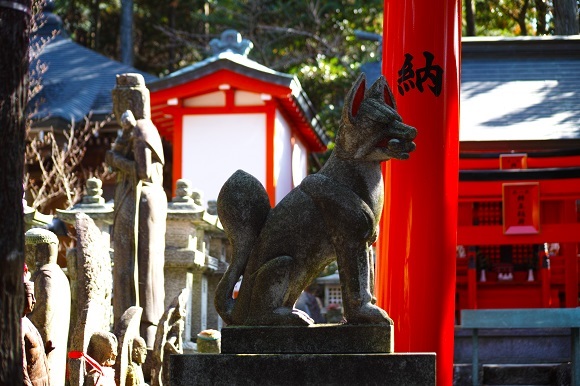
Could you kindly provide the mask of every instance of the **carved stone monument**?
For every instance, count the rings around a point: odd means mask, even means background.
[[[165,261],[165,306],[169,306],[174,297],[180,294],[183,288],[188,288],[189,298],[187,302],[184,336],[184,352],[189,353],[195,352],[195,336],[201,330],[212,328],[217,329],[221,328],[221,320],[211,305],[217,285],[221,276],[225,271],[227,250],[229,245],[217,217],[207,213],[201,203],[201,192],[196,192],[188,180],[182,179],[177,181],[175,192],[176,196],[168,204]]]
[[[35,296],[38,303],[29,318],[37,328],[44,342],[51,341],[54,348],[47,356],[50,370],[49,375],[50,383],[56,385],[65,384],[66,358],[70,319],[71,297],[69,282],[65,274],[57,263],[58,247],[58,237],[50,231],[39,228],[33,228],[26,232],[25,237],[27,260],[34,260],[36,264],[31,279],[35,284]]]
[[[106,156],[106,161],[117,173],[117,184],[115,194],[115,215],[113,233],[114,263],[113,271],[115,294],[113,302],[115,324],[126,309],[132,306],[142,307],[141,334],[145,339],[149,348],[154,344],[156,325],[164,310],[164,278],[163,274],[167,203],[167,198],[162,185],[164,158],[162,143],[157,130],[150,118],[149,92],[141,74],[118,74],[116,87],[113,91],[113,102],[115,115],[123,130]]]
[[[187,289],[183,289],[179,295],[175,297],[171,304],[167,309],[160,320],[156,335],[154,348],[152,353],[153,355],[151,386],[170,386],[169,377],[169,356],[173,354],[183,354],[183,334],[186,311],[186,302],[188,298],[188,293]]]
[[[115,332],[118,342],[118,348],[117,359],[114,366],[115,372],[115,379],[118,386],[125,386],[129,369],[133,360],[133,350],[132,346],[134,341],[139,335],[140,320],[142,313],[142,307],[132,306],[123,313],[115,328]]]
[[[183,289],[187,287],[190,298],[187,303],[186,320],[186,328],[184,332],[184,340],[190,343],[192,334],[191,327],[193,318],[200,318],[199,311],[192,312],[193,302],[198,302],[202,299],[192,299],[193,286],[198,282],[202,272],[207,269],[205,265],[206,257],[202,251],[198,250],[199,238],[203,238],[204,231],[198,229],[197,223],[203,222],[204,208],[196,203],[191,196],[192,192],[191,183],[187,180],[181,179],[176,182],[176,195],[168,205],[165,262],[165,306],[169,307],[173,299],[181,293]],[[193,344],[185,350],[194,352]]]
[[[404,124],[396,109],[393,94],[382,76],[367,91],[364,78],[361,74],[347,95],[333,153],[319,172],[306,178],[272,209],[265,188],[255,177],[238,170],[225,183],[218,197],[218,215],[233,247],[233,259],[216,291],[215,306],[222,318],[229,326],[222,329],[222,353],[172,356],[171,386],[223,384],[233,385],[250,384],[362,384],[435,385],[435,354],[393,354],[393,323],[388,314],[374,303],[374,265],[371,248],[376,239],[382,210],[384,189],[381,163],[392,158],[405,160],[415,148],[416,129]],[[316,325],[306,313],[295,308],[297,298],[325,267],[336,259],[339,268],[346,324]],[[234,300],[234,289],[239,278],[243,277],[238,295]]]
[[[76,225],[76,214],[82,212],[92,219],[101,233],[99,248],[105,251],[110,252],[110,227],[113,221],[114,210],[112,205],[104,201],[102,188],[102,181],[97,178],[90,178],[86,180],[85,189],[85,193],[81,202],[66,210],[57,209],[57,214],[58,218],[69,224]],[[76,248],[69,248],[67,251],[67,271],[70,283],[71,291],[71,325],[75,326],[77,321],[76,319],[79,313],[78,307],[77,290],[77,268]]]
[[[26,280],[24,284],[25,300],[22,321],[22,339],[24,383],[25,386],[41,386],[50,385],[49,376],[49,366],[46,353],[52,348],[48,341],[46,349],[45,347],[42,338],[39,332],[32,322],[28,319],[26,315],[33,311],[36,302],[34,292],[34,283]]]
[[[78,309],[77,321],[71,336],[70,351],[86,352],[91,336],[97,331],[109,331],[111,324],[111,302],[112,282],[109,252],[103,248],[102,235],[92,219],[83,213],[76,213],[77,250],[76,254],[77,262],[77,287]],[[83,384],[85,369],[78,360],[69,360],[69,385],[74,386],[79,386]]]
[[[215,300],[216,308],[226,323],[233,325],[261,326],[268,325],[307,325],[313,322],[307,314],[295,308],[294,304],[304,288],[315,279],[322,269],[336,259],[338,263],[343,293],[344,313],[348,324],[393,324],[386,312],[374,304],[373,293],[374,272],[370,246],[376,241],[378,226],[383,206],[384,188],[381,167],[381,163],[392,158],[405,160],[415,148],[416,129],[404,124],[395,107],[393,96],[383,77],[378,80],[365,92],[365,78],[362,74],[347,95],[334,151],[324,166],[318,173],[307,177],[274,208],[270,208],[268,195],[259,181],[243,171],[238,171],[227,180],[218,197],[218,215],[234,248],[232,263],[219,285]],[[237,299],[232,299],[233,288],[242,274],[244,278]]]

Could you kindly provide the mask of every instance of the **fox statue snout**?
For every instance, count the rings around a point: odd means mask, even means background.
[[[308,176],[280,202],[274,208],[270,207],[268,195],[259,181],[249,174],[239,170],[226,181],[218,197],[218,214],[233,247],[232,262],[217,287],[215,301],[216,310],[228,325],[264,326],[269,325],[308,325],[314,322],[307,314],[293,307],[302,290],[315,279],[325,266],[337,260],[340,275],[345,320],[351,324],[393,324],[385,311],[375,305],[374,290],[374,269],[372,245],[376,240],[383,205],[384,185],[380,163],[391,159],[406,160],[415,148],[416,129],[403,123],[397,111],[393,94],[382,76],[367,90],[365,86],[365,77],[361,74],[347,94],[334,150],[329,159],[318,173]],[[235,300],[232,295],[239,278],[244,277]]]
[[[360,75],[347,96],[347,100],[352,103],[346,103],[342,113],[342,118],[337,136],[335,153],[342,158],[358,159],[365,161],[385,161],[392,158],[404,160],[409,158],[409,153],[416,149],[413,141],[417,134],[416,129],[403,123],[401,118],[397,111],[394,96],[382,75],[368,90],[365,90],[365,77]]]

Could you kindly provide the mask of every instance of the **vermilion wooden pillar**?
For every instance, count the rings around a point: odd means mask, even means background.
[[[380,304],[395,321],[395,351],[400,352],[437,352],[437,385],[452,385],[455,293],[455,258],[458,200],[458,147],[460,35],[460,0],[384,0],[383,72],[394,93],[399,112],[405,122],[417,128],[416,150],[407,161],[392,160],[385,165],[386,199],[378,246],[377,293]]]
[[[578,306],[578,243],[565,243],[561,245],[561,251],[563,251],[565,262],[565,307],[573,308]],[[567,200],[563,203],[562,212],[562,223],[575,223],[577,219],[576,210],[576,204],[575,200]]]

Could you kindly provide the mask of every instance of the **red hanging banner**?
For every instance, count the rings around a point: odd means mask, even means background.
[[[528,183],[505,183],[502,185],[503,221],[503,227],[505,235],[534,234],[540,233],[540,205],[539,182],[530,182]]]
[[[407,161],[390,161],[385,165],[386,197],[378,245],[377,274],[377,293],[379,305],[385,309],[395,322],[395,352],[437,352],[437,385],[452,385],[455,295],[455,259],[458,199],[459,105],[460,24],[460,0],[384,0],[383,73],[394,92],[398,110],[405,123],[417,128],[416,149]]]

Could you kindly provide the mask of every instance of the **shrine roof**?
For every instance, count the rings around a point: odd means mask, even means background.
[[[283,85],[290,86],[295,77],[292,75],[276,71],[237,53],[226,51],[178,70],[155,82],[148,86],[154,89],[159,88],[164,88],[176,84],[180,84],[192,79],[196,79],[208,73],[216,72],[216,68],[234,68],[249,75],[256,76],[274,83]]]
[[[49,9],[45,8],[44,15],[45,20],[44,24],[31,39],[31,47],[35,47],[43,40],[47,41],[42,47],[37,58],[29,66],[33,70],[38,62],[46,66],[46,70],[40,77],[43,88],[32,100],[29,106],[34,106],[38,103],[38,110],[32,117],[37,127],[49,127],[53,125],[59,127],[69,125],[72,121],[77,122],[82,121],[85,116],[92,114],[92,119],[103,119],[112,112],[112,102],[111,91],[114,87],[117,74],[130,72],[142,74],[147,82],[154,81],[156,77],[132,67],[106,57],[73,41],[67,35],[62,26],[62,20]]]
[[[512,141],[536,142],[536,147],[541,147],[545,140],[575,142],[580,140],[580,37],[559,37],[523,38],[463,38],[462,43],[460,141],[465,145],[477,146],[477,142],[506,142],[505,147]]]
[[[553,148],[580,148],[580,37],[551,36],[547,37],[464,37],[462,41],[460,111],[460,141],[462,150],[512,150],[514,146],[534,149]],[[366,73],[370,85],[380,74],[380,61],[363,65],[361,69]]]
[[[324,151],[329,142],[324,128],[319,121],[317,113],[297,77],[293,75],[276,71],[248,58],[247,54],[251,48],[251,42],[241,38],[236,31],[229,30],[222,33],[221,39],[214,39],[210,44],[214,53],[211,57],[176,71],[162,78],[146,84],[152,94],[152,110],[156,111],[167,104],[166,97],[172,93],[179,97],[184,97],[178,93],[190,92],[196,89],[194,82],[225,70],[257,82],[261,87],[270,86],[262,92],[273,93],[273,97],[279,100],[281,107],[287,111],[312,146],[313,151]],[[170,118],[154,113],[153,119],[164,134],[165,126],[169,127]],[[233,41],[227,41],[228,33]],[[169,130],[165,135],[171,135]]]

